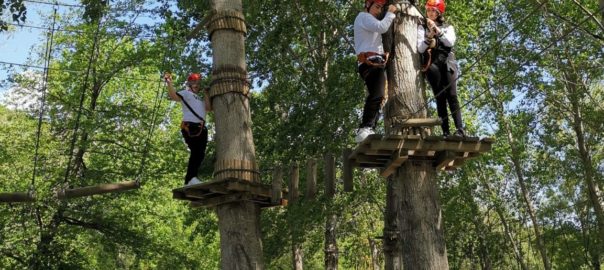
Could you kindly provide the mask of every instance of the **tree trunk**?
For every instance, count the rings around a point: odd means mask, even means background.
[[[513,166],[521,191],[523,200],[525,204],[527,212],[530,218],[535,235],[538,250],[539,250],[544,267],[545,270],[551,270],[551,264],[547,252],[545,242],[542,235],[539,221],[537,218],[536,211],[531,198],[529,189],[527,185],[523,170],[524,167],[520,158],[521,150],[517,148],[519,143],[515,138],[510,124],[504,113],[502,103],[491,95],[490,91],[486,91],[492,103],[496,110],[499,123],[506,134],[508,142],[510,146],[510,150],[509,158],[511,159]]]
[[[524,259],[522,251],[519,246],[516,242],[512,233],[503,209],[499,204],[499,202],[494,202],[495,206],[494,205],[495,211],[501,221],[504,231],[504,232],[510,243],[516,260],[520,266],[522,270],[527,270],[529,269]],[[480,172],[479,178],[483,186],[490,195],[498,199],[498,196],[491,188],[487,181],[489,180]]]
[[[419,270],[448,269],[448,263],[444,235],[441,207],[438,197],[438,189],[436,181],[436,172],[431,162],[413,162],[407,161],[389,180],[385,224],[384,245],[386,257],[386,269],[410,269]],[[420,15],[414,7],[409,4],[402,4],[401,17],[396,19],[393,25],[393,44],[388,37],[384,39],[384,48],[393,48],[391,60],[388,70],[388,101],[385,108],[385,122],[387,134],[394,134],[399,131],[392,129],[392,125],[399,123],[408,118],[422,118],[426,116],[426,111],[424,94],[425,88],[420,72],[420,65],[417,50],[417,28]],[[396,243],[389,241],[393,237]]]
[[[338,270],[338,256],[337,235],[336,231],[338,218],[336,214],[332,213],[333,209],[333,199],[335,195],[335,160],[333,154],[326,154],[324,158],[325,162],[324,172],[325,174],[325,195],[327,199],[327,203],[328,211],[325,228],[325,232],[324,253],[325,253],[324,262],[326,270]]]
[[[258,204],[247,201],[218,205],[216,209],[218,215],[221,238],[221,269],[264,269],[259,217],[260,211]],[[252,123],[250,114],[249,99],[241,93],[229,92],[211,98],[214,111],[216,132],[216,155],[218,161],[238,160],[256,164],[256,159],[251,127]],[[244,42],[245,38],[243,33],[228,29],[216,30],[211,37],[211,42],[213,50],[213,58],[214,70],[226,69],[235,67],[240,70],[246,70]],[[212,10],[217,12],[232,11],[242,12],[242,5],[241,0],[211,0]],[[236,80],[230,83],[237,84]]]
[[[600,13],[602,17],[602,21],[604,21],[604,0],[600,0],[599,3],[599,7]]]
[[[566,50],[566,58],[569,64],[560,63],[563,71],[565,86],[568,92],[568,98],[570,99],[572,119],[571,124],[576,136],[576,145],[578,149],[589,200],[594,210],[598,226],[599,237],[600,237],[598,252],[602,252],[604,243],[604,207],[601,199],[602,195],[599,184],[596,177],[597,173],[594,167],[591,151],[587,141],[586,136],[580,102],[583,92],[577,87],[582,84],[579,74],[577,74],[574,62],[567,48]],[[582,89],[587,93],[590,89]]]

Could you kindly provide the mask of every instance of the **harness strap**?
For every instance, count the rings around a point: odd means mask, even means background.
[[[385,67],[386,63],[386,58],[384,54],[380,54],[375,52],[363,52],[359,54],[358,53],[357,58],[358,62],[366,64],[373,67],[378,67],[382,68]],[[385,61],[376,62],[372,61],[378,59],[377,57],[379,57]],[[375,58],[371,59],[371,58],[375,56],[377,56]]]
[[[181,99],[182,101],[193,114],[200,120],[201,120],[204,125],[205,125],[205,119],[197,114],[193,108],[187,103],[183,97],[183,96],[178,93],[176,93]]]

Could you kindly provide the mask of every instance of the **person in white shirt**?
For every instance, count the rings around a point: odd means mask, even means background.
[[[362,141],[368,136],[373,133],[379,118],[379,112],[384,96],[384,91],[386,78],[385,71],[385,66],[388,59],[388,52],[384,52],[381,35],[388,31],[395,17],[396,6],[392,5],[388,5],[388,11],[382,20],[378,20],[378,15],[379,17],[387,0],[365,0],[365,11],[360,12],[357,16],[354,22],[354,43],[358,61],[358,71],[365,83],[368,91],[368,95],[366,99],[361,123],[359,126],[355,140],[358,143]]]
[[[452,115],[456,129],[454,135],[459,136],[465,136],[458,97],[456,90],[456,82],[459,71],[453,49],[456,39],[455,32],[453,26],[445,24],[445,20],[443,16],[445,9],[445,4],[444,0],[428,0],[425,6],[427,17],[424,24],[418,26],[417,44],[419,53],[422,54],[423,66],[422,70],[430,84],[436,100],[438,116],[442,121],[443,136],[450,136],[449,121],[447,110],[447,102]]]
[[[174,101],[180,101],[182,106],[183,116],[181,124],[181,133],[184,138],[187,145],[190,150],[190,155],[187,168],[187,172],[185,178],[185,185],[194,185],[202,182],[197,177],[198,170],[205,157],[205,152],[208,140],[208,131],[205,125],[206,112],[213,111],[209,99],[209,94],[206,89],[203,98],[199,96],[201,75],[197,73],[190,74],[187,80],[187,89],[176,92],[172,84],[172,79],[171,74],[165,73],[164,77],[168,91],[169,98]]]

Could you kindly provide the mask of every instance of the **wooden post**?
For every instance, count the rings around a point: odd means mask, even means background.
[[[140,183],[137,181],[125,181],[127,182],[113,183],[103,184],[94,186],[90,186],[63,190],[57,192],[57,197],[62,200],[103,194],[110,193],[126,191],[136,189],[140,187]]]
[[[209,93],[214,113],[216,135],[215,139],[217,160],[239,160],[251,163],[250,167],[256,167],[256,157],[252,131],[252,124],[249,99],[249,82],[247,78],[247,70],[245,58],[245,34],[246,30],[243,12],[242,0],[210,0],[210,18],[207,25],[210,35],[213,56],[212,60],[213,68]],[[220,237],[221,269],[250,269],[259,270],[264,268],[260,223],[260,205],[250,201],[236,201],[231,203],[221,204],[216,207]],[[238,168],[233,168],[229,173],[236,174]],[[239,179],[246,181],[250,179]]]
[[[389,178],[384,229],[384,237],[385,269],[390,270],[412,269],[417,270],[444,270],[449,268],[445,243],[441,207],[438,197],[438,188],[436,184],[436,171],[431,162],[421,161],[407,161]],[[387,69],[388,79],[388,101],[384,109],[385,115],[384,120],[386,128],[386,134],[396,134],[401,131],[393,127],[399,126],[409,119],[418,118],[426,118],[427,114],[425,106],[425,85],[420,69],[420,64],[416,45],[418,22],[422,15],[408,2],[401,5],[400,15],[393,24],[392,33],[383,36],[384,48],[393,55]]]
[[[344,192],[352,192],[354,188],[353,181],[353,170],[354,170],[351,164],[349,157],[353,151],[349,148],[345,148],[342,153],[343,167]]]
[[[299,168],[298,164],[295,162],[291,164],[290,169],[289,193],[289,199],[291,203],[293,203],[297,201],[299,197]]]
[[[33,202],[35,201],[35,197],[32,193],[28,192],[17,192],[13,193],[0,193],[0,203],[14,203],[29,202]]]
[[[336,190],[335,179],[335,159],[333,155],[329,153],[325,155],[324,160],[325,158],[325,166],[324,170],[325,176],[325,193],[328,198],[332,198],[335,194]]]
[[[273,171],[272,188],[271,200],[273,204],[277,204],[281,202],[282,196],[282,184],[283,174],[281,166],[276,166]]]
[[[324,261],[326,270],[334,270],[338,269],[338,260],[339,252],[337,244],[337,217],[336,213],[331,213],[327,215],[325,230],[325,237],[324,250],[325,256]],[[325,195],[328,199],[328,207],[331,208],[332,199],[335,195],[336,188],[335,185],[335,157],[331,154],[326,154],[324,158],[325,162],[324,172],[325,174]]]
[[[314,200],[316,196],[317,182],[317,163],[315,159],[309,159],[307,162],[307,180],[306,185],[307,187],[305,197],[309,200]]]

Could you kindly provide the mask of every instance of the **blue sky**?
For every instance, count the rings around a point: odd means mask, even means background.
[[[36,47],[45,45],[46,39],[46,30],[26,27],[11,26],[9,31],[0,33],[0,61],[5,62],[21,64],[28,64],[28,60]],[[46,16],[53,13],[53,6],[39,3],[26,2],[27,10],[27,18],[24,24],[29,26],[48,27],[42,19],[42,16]],[[0,81],[5,80],[9,74],[9,66],[4,64],[0,64]],[[57,12],[64,13],[77,8],[73,7],[59,6]],[[10,23],[14,23],[11,19],[10,13],[4,13],[1,18]],[[72,4],[79,4],[79,1],[68,0],[64,0],[59,3]],[[6,91],[5,85],[0,88],[0,92]],[[25,70],[20,67],[13,67],[18,71]]]

